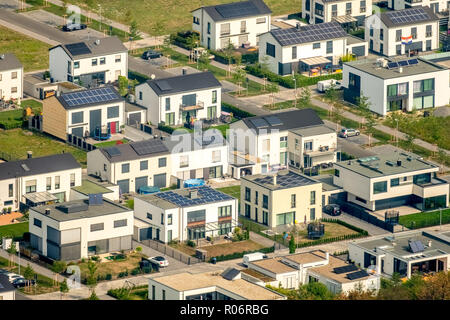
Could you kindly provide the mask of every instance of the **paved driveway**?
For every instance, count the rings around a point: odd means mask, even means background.
[[[161,272],[166,272],[178,270],[182,269],[187,267],[188,265],[182,262],[164,254],[147,246],[146,246],[141,243],[134,241],[133,242],[133,247],[134,249],[139,246],[143,248],[142,253],[148,256],[148,257],[157,256],[164,256],[169,262],[169,266],[160,269]]]

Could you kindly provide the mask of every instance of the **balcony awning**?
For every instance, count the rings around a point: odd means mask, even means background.
[[[203,109],[203,105],[199,105],[187,106],[182,106],[184,105],[180,106],[180,109],[183,111],[191,111]]]
[[[350,15],[345,15],[343,16],[334,17],[333,20],[334,20],[340,24],[350,23],[355,22],[358,20]]]
[[[320,65],[325,64],[330,64],[333,62],[328,59],[324,57],[320,56],[319,57],[315,57],[300,59],[301,62],[310,66]]]
[[[55,201],[59,199],[47,191],[43,191],[45,192],[37,192],[26,194],[25,193],[24,198],[28,200],[30,203],[35,204],[45,203]]]

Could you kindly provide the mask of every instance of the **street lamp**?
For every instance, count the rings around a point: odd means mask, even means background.
[[[442,224],[442,208],[440,208],[440,230],[441,232]]]
[[[297,88],[296,81],[295,72],[293,69],[292,74],[292,75],[294,82],[295,87],[294,92],[294,106],[296,109],[297,97]]]
[[[398,149],[398,124],[399,120],[397,118],[395,119],[396,123],[396,146]]]

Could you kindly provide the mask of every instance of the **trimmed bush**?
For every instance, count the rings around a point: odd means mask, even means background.
[[[194,241],[190,240],[189,239],[186,243],[187,245],[194,248],[196,245],[196,243]]]
[[[112,275],[111,274],[107,274],[106,273],[105,280],[109,280],[108,281],[112,279]]]
[[[255,116],[255,115],[246,111],[240,109],[230,104],[223,102],[222,103],[222,110],[226,112],[231,112],[236,119],[241,119]]]
[[[166,132],[170,134],[172,134],[175,129],[169,126],[165,125],[161,123],[158,124],[158,129],[162,131]]]
[[[264,248],[257,250],[249,251],[237,252],[232,254],[213,257],[210,258],[210,262],[212,262],[213,258],[215,258],[217,262],[242,258],[244,255],[257,252],[268,253],[274,252],[274,247],[266,247],[268,248]]]

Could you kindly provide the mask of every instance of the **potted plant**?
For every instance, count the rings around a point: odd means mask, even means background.
[[[8,206],[7,211],[9,215],[12,211],[12,208],[10,207],[9,208]]]

